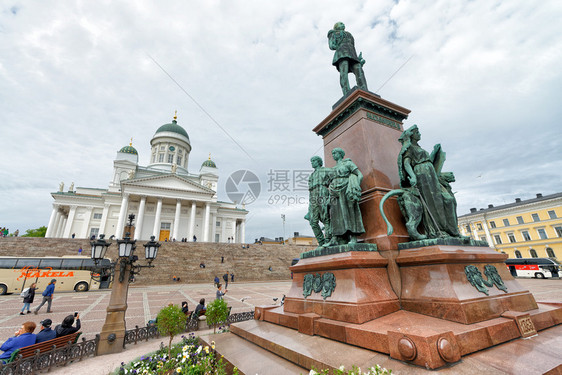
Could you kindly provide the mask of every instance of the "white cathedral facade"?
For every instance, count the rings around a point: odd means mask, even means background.
[[[191,145],[188,135],[184,128],[177,124],[177,116],[173,121],[158,128],[151,140],[150,164],[143,166],[138,165],[138,152],[131,144],[118,151],[114,163],[113,178],[107,189],[77,187],[75,191],[73,183],[68,191],[64,191],[62,182],[58,192],[51,194],[54,199],[52,212],[46,234],[49,238],[89,238],[103,234],[108,238],[112,236],[119,239],[124,237],[129,215],[134,213],[135,217],[132,228],[127,228],[135,240],[148,240],[152,236],[161,241],[182,240],[212,242],[244,242],[246,217],[248,211],[233,204],[217,200],[218,169],[211,158],[203,162],[198,174],[188,173],[189,156]]]

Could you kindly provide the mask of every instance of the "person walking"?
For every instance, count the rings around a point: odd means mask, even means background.
[[[223,279],[225,283],[225,289],[229,288],[228,287],[229,275],[229,271],[227,271],[227,273],[223,275]]]
[[[219,277],[215,275],[214,280],[214,285],[217,287],[220,282],[219,278],[217,278]]]
[[[30,308],[30,304],[33,303],[35,294],[35,290],[37,289],[36,284],[37,283],[32,283],[31,286],[22,292],[23,300],[23,306],[21,310],[20,315],[24,315],[24,310],[28,309],[27,310],[27,314],[31,313]]]
[[[52,279],[42,294],[43,298],[41,304],[34,310],[34,314],[38,315],[38,312],[42,306],[46,303],[48,303],[47,308],[47,313],[51,313],[52,312],[51,308],[53,293],[54,295],[55,285],[57,280],[56,279]]]

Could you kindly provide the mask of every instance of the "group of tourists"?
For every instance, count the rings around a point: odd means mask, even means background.
[[[9,229],[5,227],[1,227],[3,228],[0,228],[0,237],[8,237],[9,233]],[[19,229],[12,233],[12,234],[14,237],[18,237],[19,235]]]
[[[44,304],[47,303],[47,314],[52,312],[51,308],[53,296],[55,289],[56,279],[52,279],[48,285],[42,293],[43,297],[41,303],[33,310],[34,314],[38,314],[39,311]],[[36,283],[32,283],[28,288],[24,289],[20,295],[23,299],[23,306],[20,312],[20,315],[25,315],[24,311],[27,311],[27,315],[31,313],[30,305],[34,302],[35,294],[37,289]]]
[[[15,332],[14,336],[9,338],[0,346],[0,350],[4,352],[0,355],[0,359],[4,364],[9,359],[14,351],[18,349],[60,337],[72,334],[79,331],[81,327],[80,318],[78,313],[74,313],[74,315],[69,315],[64,318],[61,324],[57,325],[54,330],[51,328],[52,324],[52,319],[45,319],[40,322],[41,327],[40,331],[36,334],[33,333],[37,326],[35,322],[30,321],[23,323],[19,330]]]

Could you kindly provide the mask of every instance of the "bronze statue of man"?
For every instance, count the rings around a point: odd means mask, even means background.
[[[331,238],[331,230],[330,217],[328,211],[329,192],[328,189],[330,172],[330,168],[323,167],[323,160],[318,156],[313,156],[310,160],[314,170],[309,177],[309,210],[305,217],[309,221],[315,236],[318,242],[319,246],[329,243]],[[320,227],[320,222],[324,224],[324,233]]]
[[[329,48],[335,51],[332,64],[336,67],[340,74],[340,83],[344,96],[350,91],[348,75],[350,71],[355,75],[358,88],[368,91],[367,84],[362,66],[364,65],[365,61],[362,57],[361,52],[358,57],[354,45],[354,39],[351,33],[345,31],[345,25],[341,22],[337,22],[332,30],[329,31],[327,36],[329,40]]]

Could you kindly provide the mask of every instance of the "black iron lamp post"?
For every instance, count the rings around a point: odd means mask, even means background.
[[[100,341],[96,353],[98,355],[117,353],[123,350],[126,326],[125,315],[127,308],[127,302],[129,283],[134,280],[134,275],[140,273],[141,268],[155,267],[151,263],[156,257],[160,243],[154,241],[154,236],[151,237],[151,241],[143,245],[145,248],[145,258],[149,261],[147,265],[137,265],[138,256],[134,254],[136,247],[136,241],[130,239],[130,234],[127,232],[124,238],[116,241],[118,245],[118,253],[119,257],[117,261],[108,266],[99,266],[94,272],[105,273],[108,269],[114,275],[112,289],[105,322],[100,335]],[[100,240],[91,242],[92,250],[92,258],[97,265],[104,257],[107,249],[111,244],[104,240],[104,236],[100,234]],[[128,227],[131,228],[135,217],[132,213],[129,217]]]

